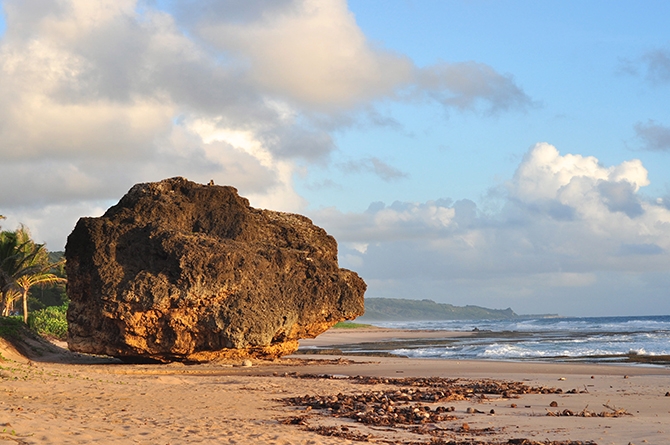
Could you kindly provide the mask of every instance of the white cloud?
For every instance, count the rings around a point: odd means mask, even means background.
[[[568,204],[579,198],[580,186],[589,188],[600,181],[611,182],[627,182],[637,192],[640,186],[649,185],[646,170],[639,160],[626,161],[619,165],[607,168],[601,165],[595,157],[569,154],[561,156],[556,148],[546,143],[538,143],[526,154],[513,179],[509,186],[510,196],[528,202],[543,199],[557,199],[564,204]],[[589,184],[580,184],[579,181],[587,181]]]
[[[294,190],[292,186],[292,179],[296,167],[292,162],[276,158],[271,151],[267,149],[252,131],[221,129],[217,128],[217,120],[211,121],[199,119],[189,124],[190,129],[200,137],[205,144],[205,151],[209,153],[210,158],[216,157],[218,153],[216,149],[217,142],[222,142],[254,158],[263,167],[273,174],[276,180],[273,185],[260,192],[252,193],[246,195],[252,205],[265,208],[271,207],[278,210],[291,211],[297,211],[304,207],[306,203]],[[221,164],[228,165],[228,159],[222,159]],[[256,175],[246,175],[251,178]]]
[[[382,203],[372,203],[365,213],[350,213],[344,214],[334,208],[321,209],[316,215],[317,219],[326,223],[329,231],[337,234],[338,241],[351,243],[354,249],[362,253],[359,246],[368,246],[374,242],[412,239],[419,238],[435,238],[442,232],[450,230],[458,225],[455,219],[458,210],[450,206],[452,201],[438,200],[421,204],[396,202],[387,207]]]
[[[92,201],[64,205],[60,204],[48,205],[38,208],[31,208],[17,207],[8,215],[6,220],[0,221],[0,225],[3,230],[13,230],[24,224],[30,231],[33,238],[39,242],[45,242],[47,249],[53,251],[64,250],[66,238],[74,227],[78,219],[85,216],[97,217],[102,215],[114,202],[108,201]],[[63,234],[63,228],[69,229]]]
[[[295,7],[278,13],[264,15],[252,23],[239,23],[226,21],[226,16],[220,16],[220,21],[202,24],[199,29],[201,35],[224,51],[234,51],[249,62],[251,75],[260,86],[270,92],[322,110],[352,106],[392,93],[397,87],[411,81],[413,67],[412,62],[406,57],[372,47],[356,24],[354,16],[348,9],[345,1],[335,0],[305,0],[293,3]]]
[[[369,296],[408,297],[433,297],[457,304],[480,304],[496,307],[517,306],[517,310],[528,312],[550,307],[565,314],[585,313],[569,305],[579,302],[593,312],[608,301],[612,283],[625,288],[635,289],[640,281],[653,280],[670,269],[670,210],[659,203],[645,201],[637,192],[649,183],[646,170],[639,160],[629,160],[615,166],[605,167],[596,158],[569,154],[561,155],[555,147],[541,142],[530,149],[507,184],[500,212],[485,215],[471,200],[442,200],[423,203],[374,204],[363,214],[344,214],[332,209],[322,210],[313,217],[340,240],[344,267],[354,255],[356,270],[369,282]],[[365,252],[355,248],[362,244],[367,246]]]
[[[324,164],[335,147],[334,132],[359,120],[393,126],[393,120],[376,115],[375,102],[431,97],[454,109],[488,108],[493,111],[527,106],[527,97],[509,76],[503,76],[487,65],[469,62],[417,68],[409,58],[372,44],[364,35],[344,0],[250,0],[246,2],[199,0],[176,5],[184,14],[174,15],[151,7],[153,3],[135,0],[32,0],[3,0],[7,29],[0,39],[0,181],[0,211],[40,227],[46,227],[44,205],[71,215],[71,209],[91,209],[120,198],[133,184],[180,175],[195,181],[234,185],[257,206],[298,211],[306,204],[293,188],[293,176],[316,162]],[[375,157],[369,157],[362,171],[389,180],[402,178],[405,173]],[[50,244],[60,244],[71,228],[70,223],[47,230],[35,229],[35,233],[48,234]],[[450,210],[436,209],[435,221],[445,221]],[[60,225],[67,219],[56,218]]]
[[[472,61],[459,63],[440,62],[420,69],[408,57],[375,46],[368,41],[356,23],[344,0],[296,0],[277,7],[267,14],[257,13],[247,20],[239,21],[224,14],[196,19],[194,28],[202,37],[222,51],[235,54],[249,65],[249,73],[260,88],[269,93],[316,111],[324,112],[355,108],[379,99],[406,97],[427,97],[442,103],[445,107],[466,110],[485,108],[490,114],[512,109],[526,109],[534,104],[509,75],[502,75],[489,65]]]
[[[256,144],[231,143],[208,139],[188,124],[194,121],[218,120],[220,127],[232,134],[271,132],[294,124],[276,102],[270,103],[243,84],[232,67],[217,66],[214,59],[178,29],[170,15],[150,10],[144,17],[137,14],[135,1],[88,2],[72,0],[35,11],[28,3],[6,1],[8,29],[0,44],[0,135],[0,154],[4,160],[0,167],[0,206],[5,214],[19,216],[36,227],[44,213],[39,207],[46,204],[76,208],[89,208],[84,202],[97,202],[102,199],[117,199],[135,183],[179,175],[203,182],[214,179],[219,183],[233,184],[260,203],[296,211],[302,204],[291,187],[291,161],[276,160]],[[72,226],[59,227],[61,241]]]

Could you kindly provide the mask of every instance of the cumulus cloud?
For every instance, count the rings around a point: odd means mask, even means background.
[[[3,194],[3,205],[12,205],[17,194],[26,202],[39,202],[40,198],[54,202],[117,196],[139,180],[152,180],[178,173],[202,180],[212,176],[222,182],[237,180],[242,188],[256,190],[276,180],[276,172],[265,167],[257,157],[229,144],[211,144],[186,124],[188,119],[177,120],[178,116],[221,118],[230,121],[232,115],[248,119],[265,110],[266,119],[249,119],[260,127],[279,126],[277,112],[267,107],[254,110],[249,104],[263,99],[253,96],[244,106],[235,106],[243,94],[229,89],[241,84],[233,71],[217,67],[179,31],[169,15],[154,11],[143,17],[137,16],[135,1],[82,2],[78,1],[60,2],[58,11],[45,8],[36,16],[31,15],[34,8],[26,3],[9,1],[6,5],[9,27],[1,46],[0,97],[5,104],[12,104],[1,111],[3,189],[23,192]],[[216,109],[213,100],[223,105]],[[232,126],[240,123],[226,122]]]
[[[249,64],[249,73],[261,88],[290,102],[321,112],[355,107],[380,98],[403,96],[408,89],[415,96],[428,96],[450,108],[469,110],[483,106],[491,113],[512,109],[523,109],[531,105],[532,101],[514,81],[511,76],[502,75],[486,64],[473,62],[457,63],[443,62],[423,68],[416,67],[408,57],[372,45],[358,27],[353,15],[343,0],[297,0],[292,2],[282,2],[264,13],[258,10],[245,21],[236,20],[224,14],[203,16],[193,21],[195,32],[220,50],[238,55]]]
[[[444,199],[422,203],[397,202],[390,205],[375,203],[364,213],[343,213],[333,209],[322,209],[314,218],[334,234],[341,243],[342,263],[354,266],[369,281],[369,296],[407,297],[429,295],[457,304],[482,304],[494,307],[516,306],[517,310],[529,312],[553,307],[564,314],[597,313],[599,307],[607,302],[613,283],[624,288],[635,288],[640,281],[654,281],[670,267],[670,210],[660,202],[647,202],[637,192],[649,183],[646,170],[640,161],[633,159],[614,166],[604,166],[594,157],[560,153],[550,144],[538,143],[527,152],[512,178],[506,183],[498,212],[483,212],[473,201]],[[578,303],[582,306],[579,310],[569,305]],[[558,296],[562,298],[561,302],[552,300]]]
[[[232,22],[222,15],[198,25],[197,29],[201,36],[221,50],[234,52],[247,60],[250,65],[249,73],[262,88],[291,100],[322,110],[350,106],[389,94],[400,84],[408,82],[411,78],[413,66],[411,61],[406,57],[372,47],[356,24],[354,16],[347,8],[346,2],[331,0],[305,0],[294,2],[293,7],[262,15],[252,22]]]
[[[364,35],[344,0],[269,0],[232,1],[196,0],[171,4],[179,13],[174,14],[155,8],[155,2],[135,0],[30,0],[3,0],[7,29],[0,39],[0,141],[0,188],[0,209],[44,228],[50,223],[37,217],[43,205],[97,209],[99,203],[117,199],[134,184],[179,175],[198,181],[234,185],[256,205],[299,212],[307,204],[294,190],[292,177],[314,163],[326,164],[336,148],[332,132],[355,124],[397,126],[397,122],[378,113],[374,105],[380,101],[411,100],[418,96],[435,98],[449,108],[502,110],[523,107],[527,98],[509,76],[503,76],[487,65],[470,63],[417,68],[409,58],[372,44]],[[387,182],[405,177],[405,173],[375,157],[360,161],[359,173],[374,174]],[[60,227],[62,240],[70,227]]]
[[[659,124],[652,120],[650,120],[646,123],[637,123],[634,128],[638,139],[642,142],[642,149],[650,151],[670,151],[670,127]]]

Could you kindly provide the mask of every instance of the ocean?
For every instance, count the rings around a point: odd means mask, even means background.
[[[620,363],[655,366],[670,366],[670,316],[629,316],[625,317],[594,317],[584,318],[568,317],[503,320],[401,322],[372,322],[374,326],[415,330],[440,330],[469,332],[473,335],[458,338],[407,340],[395,340],[390,342],[343,346],[343,351],[371,354],[379,353],[421,358],[557,361],[565,362]]]

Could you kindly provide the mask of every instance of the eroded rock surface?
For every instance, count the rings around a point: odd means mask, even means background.
[[[233,187],[197,184],[182,178],[173,178],[155,183],[137,184],[100,218],[81,218],[68,238],[66,249],[69,305],[68,316],[68,346],[74,351],[130,358],[148,358],[160,360],[206,361],[220,358],[275,357],[293,352],[298,347],[298,339],[314,337],[341,320],[352,319],[363,314],[364,281],[354,272],[338,267],[336,240],[303,216],[253,208]]]

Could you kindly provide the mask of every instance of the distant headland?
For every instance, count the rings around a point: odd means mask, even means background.
[[[558,314],[545,314],[519,315],[510,308],[504,309],[491,309],[473,305],[461,306],[455,306],[450,304],[438,303],[429,299],[416,300],[408,299],[376,298],[365,298],[365,314],[356,320],[362,322],[385,321],[426,321],[449,320],[496,320],[534,318],[543,318],[558,317]]]

